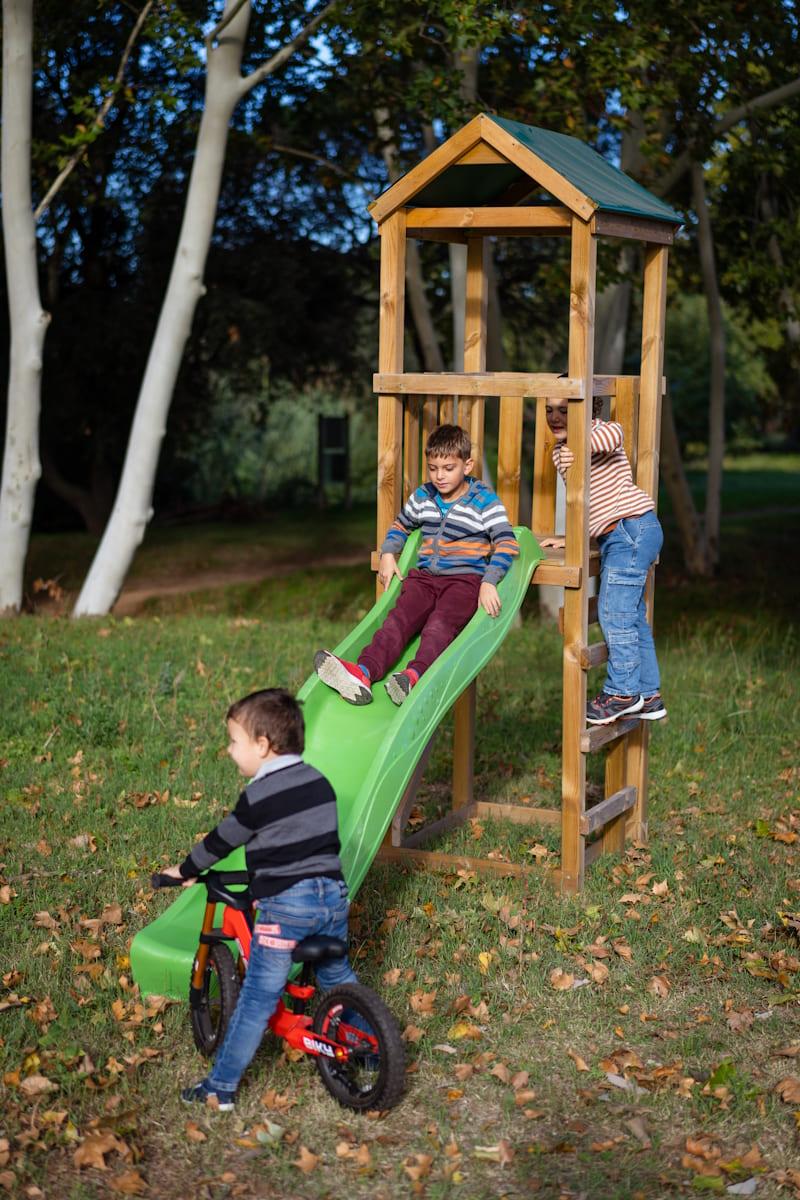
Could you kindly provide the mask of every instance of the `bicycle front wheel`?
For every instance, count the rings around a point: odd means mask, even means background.
[[[405,1080],[405,1052],[399,1028],[393,1015],[380,997],[362,984],[344,984],[332,989],[323,996],[314,1014],[313,1023],[314,1032],[347,1047],[350,1053],[346,1062],[320,1055],[315,1060],[325,1087],[341,1105],[358,1110],[391,1108],[398,1103],[403,1093]]]
[[[240,988],[239,976],[235,960],[229,948],[222,944],[214,944],[210,950],[204,974],[199,1004],[190,1006],[190,1017],[194,1041],[199,1051],[207,1056],[213,1055],[221,1044],[238,999]]]

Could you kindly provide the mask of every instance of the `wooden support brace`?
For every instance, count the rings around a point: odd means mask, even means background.
[[[576,651],[582,668],[587,671],[603,664],[608,661],[608,649],[606,643],[601,641],[587,645],[576,647]]]
[[[630,718],[621,718],[608,725],[590,727],[581,735],[580,748],[583,754],[592,753],[626,735],[638,731],[641,723],[635,715]]]
[[[609,822],[616,817],[632,808],[636,799],[636,791],[635,787],[627,786],[586,811],[580,822],[580,831],[582,836],[588,836],[602,828]]]

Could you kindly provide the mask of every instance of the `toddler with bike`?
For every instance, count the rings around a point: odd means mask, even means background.
[[[345,951],[349,903],[340,861],[336,797],[329,780],[302,759],[305,727],[299,702],[287,691],[276,688],[260,690],[234,703],[227,712],[228,753],[243,775],[251,777],[235,808],[182,861],[154,878],[154,883],[190,886],[211,866],[244,844],[250,897],[255,904],[247,968],[239,997],[208,1076],[180,1093],[185,1103],[203,1102],[224,1112],[233,1109],[239,1081],[255,1054],[267,1026],[280,1003],[294,961],[313,961],[320,985],[351,1001],[355,1012],[348,1015],[339,1004],[335,1024],[344,1016],[347,1041],[358,1042],[360,1030],[370,1026],[370,1013],[379,1013],[372,1023],[387,1029],[395,1059],[402,1046],[385,1005],[358,982]],[[381,1061],[382,1030],[368,1028],[364,1040],[375,1078],[374,1085],[362,1088],[364,1100],[375,1099],[370,1107],[388,1107],[398,1099],[403,1075]],[[332,1061],[318,1064],[327,1086],[343,1102],[360,1108],[358,1089],[330,1087],[324,1067],[345,1066],[352,1053],[346,1045],[330,1047],[323,1036],[310,1051]],[[303,942],[322,934],[307,955],[298,955]],[[201,945],[214,937],[213,931],[201,935]],[[357,1002],[361,991],[369,998],[364,1005]],[[326,955],[324,938],[335,951]]]

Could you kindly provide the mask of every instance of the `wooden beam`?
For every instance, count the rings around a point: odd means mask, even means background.
[[[621,718],[607,725],[588,727],[581,736],[580,747],[582,754],[586,754],[595,752],[604,746],[630,734],[634,733],[643,723],[633,716],[629,718]]]
[[[489,875],[503,877],[536,877],[560,887],[562,873],[558,870],[545,870],[541,867],[521,865],[496,860],[414,849],[409,850],[384,844],[379,851],[375,861],[414,869],[447,871],[454,874],[459,871],[474,872],[479,875]]]
[[[514,207],[505,206],[409,208],[407,212],[407,225],[410,236],[417,237],[420,231],[445,230],[449,232],[470,231],[502,236],[515,234],[526,235],[542,231],[571,233],[571,212],[563,206],[540,205],[542,206]]]
[[[586,764],[581,749],[581,738],[585,729],[586,677],[575,648],[585,646],[588,641],[589,516],[588,502],[592,405],[586,402],[568,406],[568,441],[575,460],[567,475],[567,500],[565,565],[581,570],[581,588],[564,591],[564,620],[562,754],[562,818],[561,863],[564,888],[572,893],[583,888],[585,844],[580,833],[580,823],[584,815],[586,783]],[[581,382],[581,394],[588,398],[592,394],[597,243],[588,224],[576,217],[573,222],[571,266],[568,375]]]
[[[587,671],[597,667],[608,661],[608,649],[606,643],[602,641],[574,648],[583,670]]]
[[[463,825],[474,816],[473,805],[467,805],[462,808],[451,811],[443,817],[424,826],[406,837],[399,843],[403,849],[413,849],[438,836]]]
[[[550,536],[555,526],[557,474],[552,458],[552,452],[554,441],[546,420],[546,407],[548,396],[540,395],[536,401],[532,509],[532,530],[537,537]]]
[[[596,203],[588,197],[536,154],[522,144],[507,131],[495,123],[490,116],[483,115],[481,128],[483,139],[496,149],[574,213],[586,222],[592,217],[597,207]]]
[[[481,164],[510,165],[507,159],[485,143],[481,142],[463,155],[458,161],[456,165],[460,166]]]
[[[589,600],[587,620],[589,626],[598,623],[598,596],[592,596]],[[559,633],[563,636],[564,628],[564,610],[562,606],[558,612],[558,616],[557,620]]]
[[[404,414],[403,463],[403,496],[404,502],[419,487],[420,481],[420,398],[416,396],[410,396],[406,399]]]
[[[646,218],[597,212],[592,219],[592,231],[598,235],[631,239],[669,246],[673,244],[675,234],[680,226]]]
[[[611,820],[632,808],[635,802],[635,787],[624,787],[586,811],[580,822],[580,831],[583,836],[588,836],[607,825]]]
[[[371,214],[380,227],[395,211],[402,208],[422,187],[434,180],[481,140],[481,115],[472,120],[444,143],[434,150],[390,187],[368,207]]]
[[[474,785],[473,770],[475,735],[476,699],[476,680],[461,693],[453,708],[454,716],[453,751],[452,806],[455,810],[472,803],[474,798]]]
[[[498,461],[497,470],[497,493],[507,512],[512,525],[517,525],[519,521],[521,466],[524,401],[522,397],[501,396],[499,403]]]
[[[515,824],[528,825],[542,824],[547,825],[560,825],[561,821],[560,809],[554,808],[532,807],[501,803],[482,801],[478,801],[473,804],[474,816],[508,821]]]
[[[555,374],[536,373],[484,372],[475,373],[457,372],[430,373],[378,372],[373,377],[373,391],[383,393],[497,397],[501,396],[546,397],[569,399],[582,399],[584,386],[589,387],[593,396],[613,396],[616,386],[616,376],[595,376],[591,383]]]
[[[639,393],[638,378],[629,376],[617,378],[616,394],[612,399],[611,407],[612,419],[622,425],[624,436],[624,447],[630,463],[634,482],[637,477],[638,449],[638,409]]]
[[[605,797],[610,798],[625,788],[628,742],[629,738],[621,738],[612,744],[606,755],[605,766]],[[626,822],[624,812],[622,811],[604,827],[602,837],[604,852],[617,854],[621,854],[624,850]]]
[[[402,374],[404,362],[405,272],[405,215],[399,211],[385,221],[381,246],[379,337],[379,372]],[[402,459],[403,405],[401,396],[396,391],[379,394],[378,403],[377,533],[377,544],[380,545],[401,506],[402,498]],[[376,579],[376,589],[380,595],[381,583]]]

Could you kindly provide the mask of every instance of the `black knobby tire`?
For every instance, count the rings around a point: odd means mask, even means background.
[[[228,947],[222,944],[211,945],[203,980],[200,1001],[198,1007],[190,1006],[190,1017],[195,1044],[202,1054],[212,1056],[221,1044],[239,996],[240,982],[236,961]]]
[[[369,988],[360,984],[342,984],[324,994],[314,1014],[313,1031],[335,1041],[348,1044],[340,1030],[341,1019],[344,1013],[352,1021],[352,1013],[357,1013],[378,1042],[378,1054],[365,1053],[352,1056],[348,1062],[342,1063],[323,1054],[315,1059],[323,1083],[332,1096],[343,1106],[360,1110],[391,1108],[398,1103],[403,1093],[405,1081],[405,1050],[397,1022],[383,1000]]]

